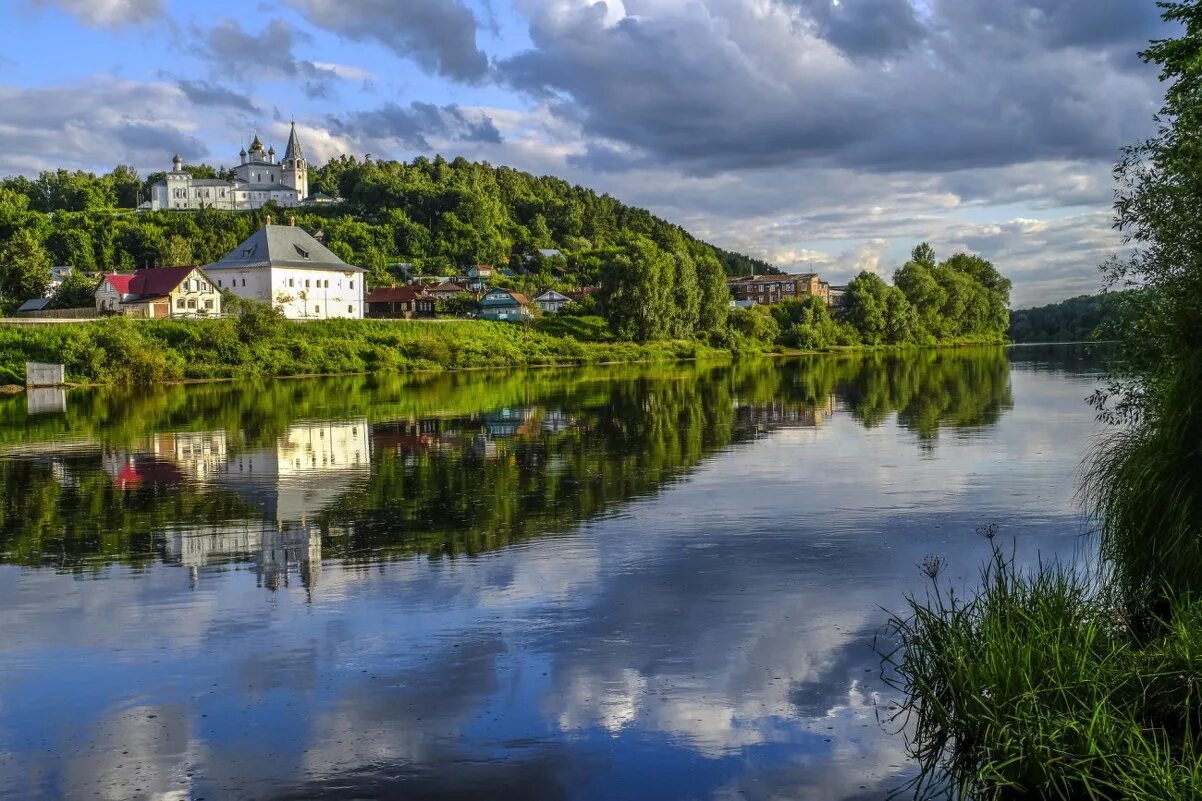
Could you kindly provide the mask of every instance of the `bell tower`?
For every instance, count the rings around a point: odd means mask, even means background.
[[[309,195],[307,165],[297,133],[295,123],[293,119],[289,138],[283,160],[283,182],[297,190],[298,200],[305,200]]]

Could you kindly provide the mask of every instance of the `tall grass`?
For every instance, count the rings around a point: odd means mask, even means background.
[[[1160,623],[1172,615],[1172,599],[1182,595],[1202,595],[1202,409],[1202,364],[1186,364],[1162,384],[1143,417],[1132,427],[1114,436],[1093,458],[1085,489],[1100,525],[1102,555],[1112,567],[1116,586],[1137,633],[1151,637]]]
[[[1022,572],[991,538],[992,557],[982,571],[979,588],[963,597],[943,587],[935,575],[925,597],[911,599],[909,613],[890,620],[888,640],[895,645],[885,656],[887,680],[903,694],[891,720],[903,730],[920,773],[901,791],[919,798],[1028,799],[1195,799],[1202,795],[1202,752],[1198,738],[1202,716],[1202,603],[1176,598],[1173,615],[1152,641],[1133,638],[1122,608],[1094,571],[1053,564]]]

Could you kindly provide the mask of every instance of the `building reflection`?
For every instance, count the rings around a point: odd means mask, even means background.
[[[768,402],[743,404],[736,402],[735,411],[735,430],[756,435],[784,429],[821,428],[828,419],[835,414],[835,395],[829,395],[824,402],[814,403],[793,403],[776,400]]]

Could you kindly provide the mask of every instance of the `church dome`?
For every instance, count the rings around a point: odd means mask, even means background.
[[[181,164],[182,160],[178,153],[176,154],[173,159],[173,163],[176,164]]]
[[[247,156],[248,155],[246,149],[243,147],[240,151],[239,155],[243,157]]]
[[[256,151],[262,151],[263,149],[262,144],[257,135],[253,139],[250,150],[253,152]]]

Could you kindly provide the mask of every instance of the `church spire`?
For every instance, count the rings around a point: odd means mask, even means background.
[[[304,155],[298,137],[294,119],[291,125],[290,134],[284,158],[286,162],[298,163],[304,160]]]

